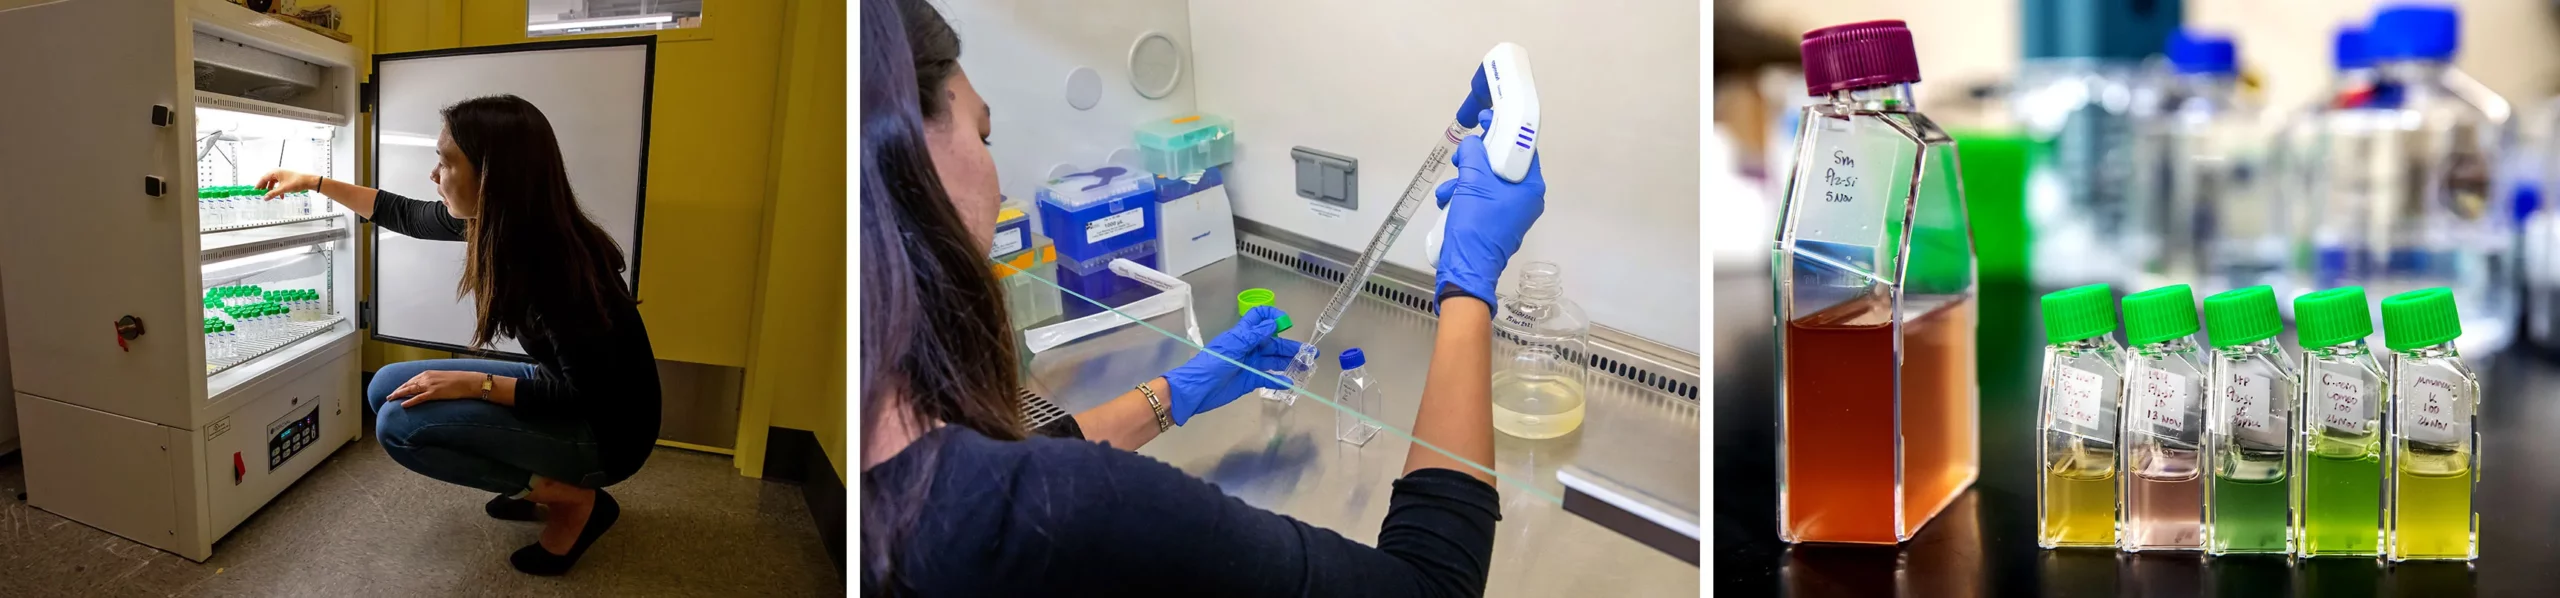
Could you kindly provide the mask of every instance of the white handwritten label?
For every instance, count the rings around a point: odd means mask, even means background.
[[[2412,441],[2443,445],[2455,444],[2467,439],[2469,432],[2469,405],[2467,399],[2455,383],[2422,374],[2411,376],[2399,389],[2399,403],[2402,407],[2401,434]]]
[[[1104,240],[1140,229],[1144,226],[1144,210],[1131,210],[1125,212],[1091,221],[1085,224],[1086,243],[1099,243]]]
[[[1003,256],[1021,250],[1025,243],[1024,230],[1018,227],[1001,230],[995,235],[994,246],[991,251],[992,255]]]
[[[2184,416],[2191,399],[2187,377],[2165,370],[2144,365],[2135,367],[2134,378],[2135,399],[2141,406],[2141,418],[2163,432],[2174,434],[2184,429]]]
[[[2054,419],[2074,427],[2100,430],[2099,422],[2101,415],[2104,378],[2098,374],[2062,365],[2056,372],[2055,408]]]
[[[2351,434],[2361,435],[2367,432],[2370,418],[2367,414],[2366,391],[2362,380],[2358,376],[2329,371],[2318,371],[2313,380],[2314,386],[2311,396],[2318,404],[2324,426],[2330,429]]]
[[[1897,163],[1910,161],[1911,151],[1898,144],[1899,135],[1864,117],[1846,120],[1827,117],[1808,117],[1806,133],[1814,136],[1814,151],[1797,170],[1794,201],[1801,213],[1796,222],[1798,239],[1862,247],[1881,246],[1889,209],[1901,205],[1893,196],[1897,187],[1893,181]]]
[[[2226,417],[2217,422],[2224,432],[2247,441],[2270,444],[2283,443],[2282,423],[2270,416],[2273,379],[2263,375],[2237,372],[2226,381],[2224,396]]]

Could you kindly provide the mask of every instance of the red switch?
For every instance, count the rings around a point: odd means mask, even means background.
[[[235,452],[234,457],[235,481],[235,485],[239,485],[243,480],[245,476],[245,466],[241,452]]]

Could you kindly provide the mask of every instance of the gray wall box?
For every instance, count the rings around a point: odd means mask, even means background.
[[[1296,169],[1296,189],[1299,196],[1354,210],[1358,208],[1357,160],[1353,158],[1303,147],[1294,147],[1291,153]]]

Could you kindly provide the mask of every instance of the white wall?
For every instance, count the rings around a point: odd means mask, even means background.
[[[1114,149],[1135,148],[1133,130],[1139,122],[1191,114],[1196,108],[1190,73],[1166,98],[1151,101],[1139,95],[1129,83],[1128,50],[1143,33],[1160,32],[1187,49],[1191,44],[1187,5],[1183,0],[1084,0],[1073,2],[1038,0],[937,0],[962,42],[961,66],[978,92],[987,99],[993,114],[991,148],[1006,197],[1028,203],[1053,166],[1063,163],[1081,167],[1103,166]],[[1102,75],[1102,99],[1089,110],[1077,110],[1065,101],[1068,72],[1079,66],[1090,66]]]
[[[1237,165],[1229,181],[1238,215],[1343,247],[1365,246],[1458,106],[1478,59],[1497,42],[1514,41],[1529,50],[1542,105],[1539,151],[1549,186],[1548,209],[1513,262],[1512,273],[1531,260],[1553,261],[1563,266],[1568,294],[1602,324],[1696,352],[1701,326],[1699,239],[1699,4],[1640,0],[1459,2],[1431,1],[1304,0],[1289,2],[1198,1],[1189,7],[1200,109],[1234,118],[1238,131]],[[1345,222],[1319,217],[1294,189],[1292,146],[1306,146],[1360,159],[1360,211]],[[1391,262],[1427,271],[1422,228],[1438,221],[1437,207],[1424,206],[1391,252]]]

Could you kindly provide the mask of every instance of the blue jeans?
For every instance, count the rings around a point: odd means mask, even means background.
[[[385,400],[390,393],[421,372],[435,370],[474,372],[523,379],[536,378],[536,368],[529,364],[481,359],[444,359],[396,363],[378,370],[366,390],[367,410],[375,419],[378,440],[392,459],[407,468],[436,480],[512,496],[528,489],[532,475],[594,489],[617,482],[601,470],[593,435],[586,421],[528,418],[510,407],[476,399],[435,400],[409,408]]]

